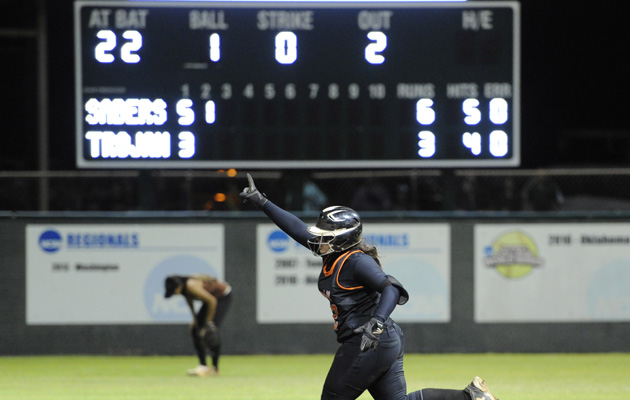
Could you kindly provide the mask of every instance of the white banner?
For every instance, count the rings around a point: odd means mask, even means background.
[[[27,225],[26,230],[26,317],[28,325],[45,324],[118,324],[181,323],[191,321],[190,312],[182,296],[175,296],[169,299],[164,299],[164,278],[170,274],[189,275],[197,273],[206,273],[222,278],[224,274],[224,227],[220,224],[191,225],[187,224],[115,224],[101,225],[61,224],[57,225]]]
[[[554,224],[492,224],[475,226],[475,322],[603,322],[630,321],[630,224],[606,223]]]
[[[395,309],[392,318],[399,322],[450,322],[450,226],[446,224],[385,224],[371,223],[364,227],[363,237],[376,246],[385,272],[397,278],[409,292],[410,298],[408,303]],[[257,228],[257,322],[262,323],[332,323],[332,316],[327,300],[318,292],[317,283],[322,266],[321,257],[313,256],[311,252],[294,241],[273,224],[260,224]]]

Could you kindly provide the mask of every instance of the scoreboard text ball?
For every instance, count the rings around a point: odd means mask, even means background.
[[[75,3],[75,23],[77,166],[83,168],[397,168],[452,167],[518,167],[520,160],[519,108],[520,70],[519,3],[510,1],[476,2],[227,1],[191,2],[80,1]]]

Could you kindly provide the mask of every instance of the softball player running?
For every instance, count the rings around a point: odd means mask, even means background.
[[[497,400],[490,392],[482,379],[477,376],[464,390],[440,389],[423,389],[407,394],[406,382],[403,369],[404,337],[401,328],[389,317],[394,308],[407,302],[408,294],[401,283],[383,271],[378,258],[377,249],[362,240],[362,225],[359,215],[349,207],[333,206],[323,210],[314,226],[308,226],[299,218],[275,205],[256,189],[252,176],[248,173],[248,186],[239,194],[245,201],[251,203],[261,210],[281,229],[300,244],[310,249],[315,256],[322,257],[323,265],[318,281],[318,289],[330,302],[337,340],[340,344],[324,383],[321,400],[357,399],[366,389],[377,400]]]

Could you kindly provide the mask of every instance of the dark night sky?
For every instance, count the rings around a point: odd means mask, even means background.
[[[628,55],[630,32],[628,28],[626,11],[629,7],[624,2],[604,3],[560,0],[526,0],[521,3],[522,27],[521,107],[522,163],[523,168],[606,165],[625,166],[630,165],[630,103],[627,99],[630,88],[630,59]],[[48,1],[49,49],[50,139],[51,169],[74,169],[74,113],[73,98],[74,94],[72,48],[72,1],[68,0]]]
[[[624,17],[628,8],[623,2],[612,6],[607,3],[564,1],[526,1],[522,3],[522,94],[522,122],[524,149],[523,154],[524,163],[533,167],[562,164],[582,166],[594,164],[627,164],[630,160],[626,154],[630,148],[630,125],[628,121],[628,104],[630,60],[627,55],[630,32]],[[596,131],[600,133],[593,138],[583,133]]]

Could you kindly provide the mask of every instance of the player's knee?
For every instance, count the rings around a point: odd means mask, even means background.
[[[423,400],[422,393],[422,391],[420,390],[408,394],[407,397],[408,400]]]
[[[331,400],[338,399],[338,397],[333,393],[329,391],[324,387],[322,391],[321,398],[321,400]]]

